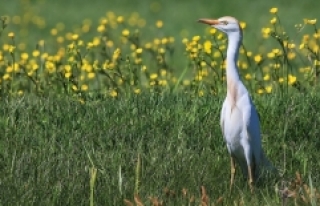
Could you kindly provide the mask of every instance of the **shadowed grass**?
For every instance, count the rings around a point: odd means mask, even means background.
[[[219,121],[219,115],[223,96],[207,96],[200,98],[192,98],[184,94],[168,94],[160,95],[147,93],[139,96],[115,99],[94,98],[84,104],[69,98],[53,96],[46,98],[28,96],[0,101],[0,129],[2,136],[0,140],[0,177],[1,205],[21,204],[26,205],[52,205],[88,205],[90,193],[90,170],[97,169],[96,180],[94,187],[94,204],[99,205],[122,205],[124,199],[132,199],[137,177],[135,173],[138,155],[140,153],[139,195],[144,203],[151,195],[167,201],[168,205],[183,204],[186,200],[178,196],[183,188],[188,189],[188,194],[199,196],[200,186],[204,185],[212,201],[222,196],[227,205],[242,201],[246,204],[254,205],[262,203],[272,205],[279,204],[279,199],[274,190],[273,181],[259,186],[255,196],[251,196],[248,188],[240,173],[236,177],[236,190],[229,199],[229,157],[221,136]],[[320,95],[314,94],[297,94],[280,98],[275,95],[261,96],[254,99],[261,117],[263,136],[263,146],[269,158],[284,174],[284,180],[291,180],[299,170],[304,178],[312,173],[313,187],[318,188],[319,146],[317,126],[320,122],[318,115]],[[163,192],[164,187],[176,192],[177,197],[168,199]]]

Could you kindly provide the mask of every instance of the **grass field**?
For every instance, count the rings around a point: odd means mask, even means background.
[[[156,202],[163,201],[163,205],[319,205],[320,195],[316,190],[320,188],[319,161],[319,107],[320,41],[320,31],[317,26],[319,2],[315,0],[289,3],[285,0],[228,2],[222,1],[211,2],[161,1],[145,1],[133,2],[128,0],[110,1],[70,1],[21,0],[5,2],[0,8],[0,130],[0,205],[162,205]],[[226,39],[219,33],[195,22],[202,17],[218,17],[227,15],[236,16],[244,26],[244,39],[239,62],[240,74],[251,93],[260,115],[264,150],[268,157],[279,170],[282,176],[278,178],[271,177],[257,185],[255,193],[251,194],[246,182],[238,172],[233,193],[229,192],[230,161],[221,133],[219,123],[221,105],[225,96],[224,65]],[[278,8],[278,12],[271,12],[270,8]]]
[[[31,96],[14,99],[2,99],[0,108],[1,150],[0,156],[1,182],[1,205],[89,205],[91,170],[97,170],[93,198],[95,205],[122,205],[124,198],[133,201],[134,192],[139,193],[143,202],[149,203],[148,196],[157,197],[171,205],[181,204],[199,205],[200,197],[200,186],[205,186],[211,202],[215,202],[219,197],[223,197],[223,205],[258,205],[280,205],[281,199],[275,190],[275,179],[258,186],[255,195],[251,196],[245,180],[238,173],[234,193],[229,196],[229,157],[220,133],[219,123],[219,110],[223,98],[211,96],[196,98],[180,94],[156,95],[150,94],[115,100],[111,98],[93,100],[84,105],[72,99],[55,97],[41,98]],[[295,172],[300,172],[307,185],[311,185],[308,178],[311,174],[311,182],[315,188],[319,187],[319,142],[317,138],[319,131],[317,127],[320,122],[318,115],[320,95],[315,94],[296,94],[290,97],[282,97],[273,96],[254,98],[262,120],[263,144],[266,154],[284,175],[277,183],[280,190],[282,181],[289,182],[295,179]],[[176,197],[167,197],[163,191],[166,188],[175,192]],[[185,198],[181,192],[184,188],[188,190]],[[189,202],[192,195],[196,196],[195,202]],[[297,197],[299,205],[303,203],[302,199]],[[308,197],[307,192],[303,191],[304,195]]]

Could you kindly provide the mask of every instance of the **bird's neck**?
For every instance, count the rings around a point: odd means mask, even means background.
[[[227,82],[228,84],[232,82],[234,83],[239,81],[241,79],[240,78],[237,65],[239,50],[239,48],[241,44],[241,35],[239,34],[233,34],[228,36],[228,46],[227,50],[226,67],[227,68],[226,71]]]
[[[230,102],[232,106],[231,111],[236,105],[240,94],[239,92],[239,88],[241,83],[237,66],[238,57],[239,49],[241,42],[241,35],[237,33],[233,33],[235,34],[228,35],[228,42],[226,66],[227,90],[227,98]]]

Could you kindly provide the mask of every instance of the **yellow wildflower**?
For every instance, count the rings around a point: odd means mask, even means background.
[[[122,16],[118,16],[117,18],[117,22],[121,24],[122,23],[124,22],[124,17]]]
[[[200,75],[196,75],[195,80],[200,81],[202,81],[203,77]]]
[[[129,36],[130,33],[128,29],[124,29],[122,32],[122,35],[125,37]]]
[[[207,40],[206,42],[205,40],[204,46],[203,44],[204,50],[206,53],[211,53],[211,49],[212,45],[211,41]]]
[[[158,28],[162,28],[163,26],[163,22],[160,20],[159,19],[156,23],[156,27]]]
[[[72,74],[71,72],[66,72],[64,76],[66,77],[64,78],[70,78]]]
[[[155,45],[157,45],[161,44],[161,40],[157,38],[155,38],[153,42],[154,42]]]
[[[9,45],[9,47],[8,51],[11,53],[13,53],[16,47],[12,45]]]
[[[113,41],[109,40],[106,42],[106,46],[110,48],[114,46],[114,45]]]
[[[256,55],[254,58],[254,59],[256,63],[260,63],[262,60],[262,56],[260,55]]]
[[[149,85],[152,86],[153,86],[157,83],[153,80],[151,81],[150,81]]]
[[[210,28],[210,34],[213,35],[215,34],[217,30],[214,28]]]
[[[175,42],[175,38],[173,37],[169,37],[168,41],[171,43],[174,43]]]
[[[272,14],[276,14],[278,12],[278,8],[274,7],[270,9],[270,13]]]
[[[221,33],[219,33],[217,37],[218,40],[222,40],[224,37],[225,36]]]
[[[279,54],[280,52],[280,50],[278,49],[272,49],[272,52],[275,54]]]
[[[296,82],[297,78],[297,77],[290,74],[288,76],[288,84],[292,85]]]
[[[168,43],[168,39],[166,38],[162,38],[161,43],[164,45]]]
[[[310,20],[308,19],[304,19],[304,23],[306,24],[315,25],[317,21],[317,19]]]
[[[3,75],[3,80],[7,80],[10,79],[10,75],[6,73],[6,74]]]
[[[266,74],[263,78],[264,81],[266,81],[270,80],[270,75],[268,74]]]
[[[200,97],[204,96],[204,91],[203,90],[199,90],[198,93],[199,98]]]
[[[275,69],[279,69],[280,68],[280,64],[278,63],[274,64],[273,65],[274,70]]]
[[[259,94],[263,94],[264,92],[264,90],[262,89],[258,89],[257,92]]]
[[[147,69],[148,68],[144,65],[141,67],[141,71],[146,71]]]
[[[94,38],[92,42],[94,46],[95,46],[99,45],[101,40],[99,39],[101,38],[95,37]]]
[[[244,69],[248,69],[248,64],[246,62],[242,62],[240,65],[241,68]]]
[[[304,34],[306,35],[303,35],[302,40],[303,43],[308,43],[310,36],[308,34]]]
[[[137,88],[135,89],[134,90],[135,95],[136,94],[140,94],[141,93],[141,89]]]
[[[77,40],[79,37],[79,35],[77,34],[73,34],[72,36],[72,40]]]
[[[275,24],[277,22],[277,18],[275,17],[273,17],[270,21],[271,24]]]
[[[266,86],[265,89],[266,93],[271,93],[272,91],[272,85],[268,85],[270,86]]]
[[[289,49],[294,49],[295,48],[295,44],[293,43],[289,43],[288,46]]]
[[[210,67],[214,67],[217,66],[217,62],[215,61],[211,61],[210,65],[212,66]]]
[[[87,86],[89,85],[84,84],[82,85],[81,86],[81,91],[87,91],[89,87]]]
[[[100,25],[97,27],[97,31],[100,33],[104,32],[106,28],[105,25]]]
[[[159,85],[163,86],[167,86],[167,80],[159,80]]]
[[[64,68],[65,72],[71,72],[72,67],[70,66],[72,65],[65,65]]]
[[[187,38],[183,38],[182,41],[183,45],[184,44],[188,43],[188,39]]]
[[[87,49],[90,49],[94,46],[92,42],[88,42],[87,45]]]
[[[58,43],[63,43],[64,41],[64,37],[60,36],[58,36],[56,40]]]
[[[270,51],[267,55],[268,58],[274,58],[275,57],[275,53],[271,52]]]
[[[288,52],[288,59],[292,60],[293,59],[296,57],[296,53],[294,52]]]
[[[183,85],[186,86],[190,85],[190,80],[183,80]]]
[[[158,78],[158,74],[157,73],[153,73],[150,75],[150,79],[153,80]]]
[[[159,50],[158,48],[158,53],[163,54],[165,53],[165,49],[164,48],[160,48]]]
[[[8,33],[8,37],[13,38],[14,38],[15,34],[13,32],[9,32],[11,33]]]
[[[95,73],[94,72],[90,72],[89,74],[88,72],[88,77],[89,79],[93,79],[95,77]]]
[[[143,50],[142,48],[138,48],[138,50],[137,48],[135,52],[138,54],[140,54],[144,51]]]
[[[318,53],[319,51],[319,45],[315,44],[312,48],[312,50],[314,53]]]
[[[193,39],[191,40],[196,42],[200,40],[200,36],[195,36],[192,38]]]
[[[72,90],[77,91],[78,91],[78,89],[76,85],[72,85]]]
[[[13,67],[12,66],[8,66],[6,69],[6,73],[11,73],[13,71]]]
[[[252,78],[251,74],[247,73],[245,76],[246,81],[247,80],[251,80]]]
[[[306,73],[311,71],[311,67],[309,66],[304,68],[304,72]],[[319,63],[320,63],[320,62],[319,61]]]
[[[22,61],[23,60],[27,60],[29,56],[28,57],[28,53],[22,53],[21,56]]]
[[[284,79],[283,77],[280,77],[278,80],[279,83],[283,83]]]
[[[21,95],[19,96],[23,95],[24,91],[23,93],[23,90],[18,90],[18,95]]]
[[[113,89],[114,90],[111,90],[109,94],[110,94],[111,97],[115,97],[119,95],[118,94],[117,91]]]
[[[121,50],[118,48],[114,51],[112,59],[115,60],[117,60],[120,56],[121,54]]]
[[[146,43],[145,46],[146,49],[150,49],[152,46],[152,44],[150,43]]]
[[[52,37],[53,36],[57,35],[58,31],[56,28],[52,28],[54,29],[51,29],[50,34],[51,32]]]
[[[165,69],[161,69],[160,72],[161,76],[163,77],[167,75],[167,71]]]
[[[244,22],[240,22],[240,27],[243,29],[247,28],[246,27],[246,23]]]
[[[216,58],[220,57],[221,55],[222,54],[218,51],[216,51],[213,53],[213,57]]]
[[[271,29],[268,27],[266,28],[262,28],[262,33],[265,34],[269,35],[271,33]]]

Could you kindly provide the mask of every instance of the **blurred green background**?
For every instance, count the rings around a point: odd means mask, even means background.
[[[13,1],[7,1],[0,8],[0,16],[9,16],[11,19],[0,40],[0,47],[5,43],[10,41],[6,34],[12,31],[16,34],[16,43],[22,42],[27,44],[27,50],[34,50],[39,40],[46,40],[47,48],[55,48],[56,42],[56,38],[50,34],[50,30],[57,27],[57,24],[61,22],[65,25],[64,34],[68,32],[75,33],[75,30],[80,27],[88,20],[92,22],[92,27],[88,33],[81,35],[81,39],[86,40],[91,39],[99,34],[96,29],[100,21],[107,13],[111,11],[117,16],[122,16],[126,19],[135,12],[145,21],[145,26],[139,29],[142,41],[146,42],[158,37],[171,36],[175,38],[175,52],[174,57],[177,68],[185,67],[186,59],[184,53],[185,47],[181,42],[184,37],[191,38],[195,35],[203,36],[208,27],[197,23],[197,19],[205,17],[212,18],[216,18],[227,15],[236,17],[239,20],[247,24],[244,34],[244,44],[247,49],[255,53],[264,53],[265,49],[273,48],[276,43],[275,39],[263,39],[261,31],[262,27],[271,27],[270,21],[273,16],[269,11],[271,7],[277,7],[281,23],[293,41],[299,46],[303,34],[298,32],[295,28],[296,24],[303,23],[303,19],[315,19],[319,17],[320,1],[316,0],[295,1],[283,0],[271,0],[267,1],[263,0],[252,1],[248,0],[236,1],[225,1],[221,0],[211,1],[194,1],[176,0],[172,1],[156,0],[141,0],[137,1],[121,0],[113,0],[109,1],[97,0],[86,1],[82,0],[70,0],[66,1],[60,0],[51,1],[45,0],[17,0]],[[13,16],[21,16],[21,24],[14,24],[12,20]],[[163,27],[159,30],[155,25],[158,20],[163,21]],[[302,33],[312,33],[313,27],[306,27]],[[31,19],[31,21],[23,24],[24,19]],[[121,32],[117,33],[112,31],[116,35],[121,35]],[[131,31],[137,28],[130,28]]]
[[[13,1],[5,1],[0,8],[0,16],[7,15],[11,16],[16,15],[23,15],[26,9],[32,10],[31,14],[45,18],[46,26],[44,29],[37,29],[29,30],[29,36],[35,36],[45,38],[49,33],[49,29],[54,27],[59,22],[63,22],[70,27],[81,24],[84,19],[91,19],[93,23],[98,23],[100,17],[104,16],[107,11],[112,11],[119,15],[127,16],[134,12],[138,12],[140,16],[146,20],[146,28],[144,36],[153,35],[156,31],[148,30],[148,26],[153,25],[155,21],[161,20],[165,23],[162,32],[171,36],[180,37],[181,33],[187,36],[201,34],[203,30],[203,25],[197,25],[196,20],[202,17],[213,17],[215,18],[228,15],[234,16],[238,19],[247,23],[247,31],[245,34],[245,42],[251,42],[252,38],[261,39],[261,28],[269,23],[271,16],[268,10],[272,7],[277,7],[283,25],[290,31],[294,31],[294,25],[302,22],[303,17],[312,19],[319,17],[320,1],[316,0],[293,1],[285,0],[271,0],[267,1],[263,0],[252,1],[248,0],[236,1],[226,1],[222,0],[210,1],[194,1],[176,0],[172,1],[158,0],[141,0],[137,1],[125,0],[111,0],[107,1],[99,0],[92,0],[88,1],[80,0],[57,0],[53,1],[39,0],[17,0]],[[12,25],[9,25],[9,30],[17,29]],[[26,4],[29,4],[28,8],[24,8]]]

